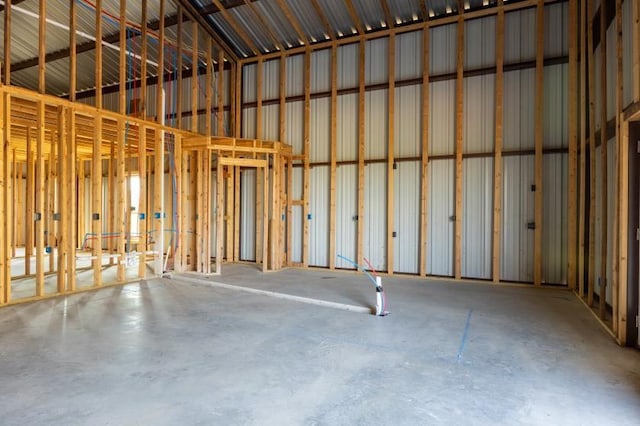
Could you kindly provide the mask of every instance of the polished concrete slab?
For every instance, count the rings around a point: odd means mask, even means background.
[[[250,425],[331,424],[447,425],[451,424],[566,425],[636,424],[640,416],[640,351],[618,347],[578,299],[565,290],[450,283],[397,277],[383,280],[392,314],[379,317],[195,283],[174,275],[173,280],[161,279],[0,309],[0,423],[10,425],[137,424],[246,424]],[[363,276],[350,273],[290,270],[265,274],[248,265],[225,265],[223,274],[206,280],[370,308],[376,303],[373,287]]]

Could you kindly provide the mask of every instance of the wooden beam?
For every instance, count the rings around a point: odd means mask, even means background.
[[[156,253],[154,265],[154,274],[159,276],[163,274],[164,266],[164,217],[166,213],[164,206],[164,158],[165,154],[164,139],[164,132],[160,130],[156,129],[154,133],[155,137],[154,158],[154,192],[153,197],[154,225],[154,231],[155,249]]]
[[[27,138],[26,179],[26,193],[25,246],[25,275],[31,275],[31,258],[33,254],[34,242],[34,233],[35,225],[34,221],[35,211],[35,162],[33,148],[33,143],[31,128],[27,128]]]
[[[107,176],[108,174],[106,193],[109,195],[105,201],[107,208],[107,216],[106,218],[107,224],[106,228],[108,233],[114,232],[116,219],[116,215],[115,170],[116,148],[114,139],[109,141],[110,151],[109,157],[107,160]],[[109,255],[113,254],[115,249],[115,242],[113,238],[107,238],[106,243],[107,251]],[[110,255],[108,259],[109,265],[113,265],[114,261],[114,257]]]
[[[580,57],[580,80],[581,84],[580,91],[580,169],[579,180],[580,178],[579,191],[578,256],[577,265],[578,269],[577,286],[577,292],[580,298],[584,298],[585,268],[585,255],[586,243],[585,239],[586,227],[586,168],[587,164],[586,159],[586,144],[588,131],[587,114],[588,107],[587,102],[587,91],[588,87],[587,68],[587,59],[588,55],[586,43],[587,19],[586,8],[581,0],[580,15],[580,30],[579,35]]]
[[[358,187],[357,198],[358,202],[357,225],[357,243],[356,262],[360,261],[364,256],[364,214],[365,194],[364,192],[365,180],[365,83],[366,74],[365,73],[365,64],[366,46],[365,42],[362,38],[359,44],[359,63],[358,67],[359,79],[358,104]]]
[[[263,174],[262,197],[263,210],[262,215],[263,215],[261,223],[262,225],[261,233],[262,237],[262,251],[261,255],[262,261],[262,272],[266,272],[268,269],[268,220],[269,213],[268,209],[269,201],[269,167],[266,166],[261,169]],[[256,170],[259,174],[260,169]]]
[[[464,137],[464,53],[465,49],[464,28],[464,20],[461,15],[458,20],[457,31],[457,69],[456,92],[456,162],[455,185],[456,190],[455,197],[455,221],[454,266],[454,277],[459,280],[461,276],[462,228],[463,161]]]
[[[54,254],[56,235],[53,218],[55,201],[55,169],[57,153],[57,132],[53,132],[50,136],[49,143],[50,146],[47,158],[47,173],[45,179],[45,207],[46,211],[44,216],[45,218],[45,246],[48,253],[49,266],[47,273],[50,274],[54,272],[55,266],[55,254]]]
[[[420,10],[421,14],[421,17],[423,21],[427,21],[429,18],[429,13],[426,4],[426,0],[420,0],[419,3]]]
[[[390,28],[394,28],[395,26],[395,21],[390,11],[389,6],[387,2],[387,0],[380,0],[381,7],[382,7],[385,18]]]
[[[196,173],[197,179],[196,186],[195,186],[197,193],[195,206],[196,228],[196,248],[195,252],[197,257],[197,262],[196,271],[201,273],[204,272],[204,263],[203,259],[204,245],[204,222],[206,218],[203,213],[206,195],[204,184],[204,177],[205,163],[204,158],[205,154],[205,150],[198,150],[197,155]]]
[[[589,173],[590,180],[589,223],[588,276],[587,299],[587,304],[593,307],[595,278],[595,249],[596,227],[595,215],[596,207],[596,162],[595,158],[596,146],[596,141],[595,122],[596,118],[595,109],[595,59],[593,41],[593,27],[590,23],[594,15],[594,9],[593,0],[587,0],[588,10],[587,8],[588,45],[587,49],[588,55],[588,85],[589,107],[589,118],[588,122],[589,132],[589,160],[590,158]]]
[[[621,127],[621,135],[619,151],[620,153],[619,165],[620,163],[619,175],[620,185],[618,189],[618,195],[620,216],[618,232],[619,236],[619,254],[618,283],[619,301],[618,299],[619,311],[617,329],[617,335],[619,343],[623,345],[627,343],[627,321],[628,293],[628,254],[629,214],[629,122],[624,121]]]
[[[258,11],[252,0],[244,0],[244,2],[251,12],[254,17],[258,20],[260,24],[267,32],[276,50],[280,51],[284,50],[282,45],[278,39],[272,27],[266,19],[265,19],[260,11]]]
[[[79,160],[77,163],[78,186],[77,193],[77,204],[78,208],[77,219],[77,230],[76,247],[83,249],[82,245],[87,228],[85,219],[87,211],[86,210],[86,191],[85,164],[84,160]],[[91,212],[91,206],[88,211]]]
[[[389,83],[388,96],[388,150],[387,160],[387,251],[386,255],[387,259],[387,273],[392,275],[394,271],[394,247],[395,223],[394,219],[395,207],[394,197],[395,185],[394,175],[395,163],[395,66],[395,48],[396,46],[395,35],[389,36],[388,51],[388,79]]]
[[[118,136],[117,151],[116,168],[117,180],[115,193],[111,194],[110,198],[114,198],[114,196],[117,192],[116,227],[116,232],[118,233],[117,244],[117,252],[119,256],[117,259],[117,282],[125,282],[126,248],[126,215],[130,213],[126,203],[126,190],[125,163],[125,151],[126,147],[125,132],[125,123],[122,119],[118,121]]]
[[[495,92],[495,134],[494,157],[493,220],[492,253],[492,281],[497,284],[500,280],[501,270],[500,266],[501,250],[502,208],[502,194],[503,190],[502,179],[503,162],[502,158],[503,138],[504,70],[504,48],[505,28],[504,7],[503,0],[499,0],[498,5],[499,9],[497,17],[496,28],[496,69]]]
[[[192,269],[189,263],[189,248],[191,247],[189,243],[191,238],[188,231],[189,229],[189,219],[188,212],[190,200],[189,175],[189,156],[188,152],[182,149],[182,141],[176,146],[180,156],[178,157],[181,164],[180,183],[180,201],[181,199],[179,221],[180,219],[180,238],[181,272],[185,272]],[[191,173],[194,172],[192,168]]]
[[[101,116],[95,116],[93,150],[93,163],[91,168],[92,190],[92,232],[95,237],[92,253],[93,260],[94,286],[102,286],[102,215],[103,211],[102,198],[103,185],[102,184],[102,158],[101,153],[103,120]]]
[[[174,155],[176,186],[176,193],[172,196],[176,196],[176,206],[175,211],[171,213],[176,219],[176,232],[175,237],[177,241],[174,254],[174,270],[177,272],[185,272],[186,264],[186,247],[187,235],[186,228],[182,226],[186,223],[186,194],[189,192],[183,190],[185,181],[184,175],[186,168],[183,160],[182,147],[182,138],[180,134],[174,134]]]
[[[178,19],[177,28],[177,41],[178,51],[176,52],[177,58],[177,74],[176,97],[176,126],[178,129],[182,129],[182,121],[183,109],[182,105],[183,95],[183,48],[184,44],[183,25],[183,10],[181,5],[177,5],[177,10]],[[176,160],[182,164],[181,159]]]
[[[69,12],[70,16],[69,27],[69,44],[70,48],[69,61],[69,100],[76,102],[77,82],[77,33],[76,35],[77,27],[77,6],[75,0],[69,0]]]
[[[43,296],[45,291],[44,284],[45,273],[44,262],[45,238],[45,222],[46,218],[45,205],[45,159],[44,144],[46,143],[45,126],[45,106],[44,101],[38,101],[38,119],[36,149],[36,202],[35,230],[36,240],[36,296]]]
[[[160,124],[164,125],[165,121],[165,109],[164,88],[163,79],[159,78],[156,88],[156,122]],[[164,21],[162,18],[160,21],[158,41],[158,76],[164,76],[165,51],[165,34]],[[165,0],[159,0],[159,16],[164,17],[165,9]],[[162,134],[160,139],[164,139]],[[156,128],[156,134],[158,131]]]
[[[601,137],[600,143],[601,155],[602,193],[601,208],[601,254],[600,273],[599,314],[601,319],[604,319],[606,315],[606,296],[608,283],[607,278],[608,254],[608,207],[609,203],[608,196],[608,140],[606,128],[607,128],[607,100],[608,96],[607,79],[607,18],[603,8],[601,8],[600,19],[600,98],[601,107],[600,109]]]
[[[224,167],[220,161],[221,157],[220,152],[218,152],[216,170],[216,236],[215,271],[216,274],[221,274],[222,270],[222,261],[224,254],[224,234],[223,230],[224,222],[224,212],[225,208],[224,201]],[[266,264],[266,259],[264,259],[263,269]]]
[[[57,212],[58,216],[59,231],[57,237],[58,254],[57,281],[58,292],[61,293],[65,292],[67,288],[67,269],[68,265],[67,258],[70,247],[68,243],[71,230],[69,226],[68,216],[72,209],[69,208],[69,198],[70,187],[68,184],[68,159],[70,148],[68,142],[67,132],[68,118],[67,110],[63,107],[58,107],[58,131],[57,182],[58,206]]]
[[[233,111],[232,117],[233,121],[233,135],[236,137],[241,137],[242,135],[241,127],[242,123],[242,65],[234,62],[233,67],[235,72],[233,72],[234,78],[233,86],[234,90],[234,96],[231,96],[231,101],[233,105],[232,111]]]
[[[103,30],[102,29],[102,0],[95,0],[95,44],[95,87],[100,89],[103,85],[103,62],[102,39]],[[96,90],[95,95],[95,106],[98,108],[102,108],[103,104],[102,99],[103,99],[102,90]]]
[[[352,2],[352,0],[345,0],[345,5],[347,8],[348,12],[355,27],[359,35],[363,35],[364,31],[360,20],[354,6]]]
[[[203,256],[203,272],[208,275],[211,271],[211,208],[213,200],[213,194],[211,181],[212,179],[212,152],[208,149],[204,154],[204,184],[203,184],[205,191],[203,215],[206,218],[203,222],[203,233],[204,239]]]
[[[330,190],[329,243],[329,270],[335,269],[336,249],[336,202],[337,196],[336,191],[337,179],[336,175],[337,165],[337,67],[337,46],[331,47],[331,75],[330,124],[331,128],[330,133]]]
[[[127,57],[126,55],[127,51],[125,48],[121,48],[119,52],[119,110],[120,114],[126,115],[127,109],[126,101],[127,97],[127,90],[126,86],[127,78]],[[126,24],[126,0],[120,0],[120,25],[119,27],[121,40],[126,40],[126,33],[127,29]],[[118,127],[120,128],[120,123],[118,123]]]
[[[212,54],[211,41],[207,39],[206,46],[206,63],[205,86],[206,84],[205,93],[205,134],[209,137],[213,135],[212,120],[213,90],[213,73]]]
[[[335,33],[326,15],[320,6],[317,0],[310,0],[313,8],[321,22],[325,31],[326,37],[328,36],[330,40],[335,40]]]
[[[298,36],[301,44],[305,45],[309,45],[309,42],[305,33],[296,16],[292,13],[290,9],[283,0],[276,0],[276,2],[280,8],[283,12],[288,22],[292,25]]]
[[[233,229],[233,261],[237,263],[240,259],[240,197],[241,175],[241,167],[235,167],[234,176],[234,181],[233,198],[234,202],[233,209],[233,216],[234,220]]]
[[[147,130],[144,126],[139,129],[138,163],[139,185],[139,204],[137,208],[139,222],[139,229],[140,237],[138,247],[139,253],[140,251],[138,276],[145,279],[146,273],[146,253],[148,249],[147,243],[148,239],[148,227],[147,227],[149,212],[146,207],[147,205],[147,153]]]
[[[65,159],[67,189],[65,195],[65,203],[67,211],[67,228],[68,232],[67,239],[67,286],[66,290],[72,292],[76,290],[76,251],[78,230],[76,226],[79,225],[78,216],[84,214],[83,206],[76,205],[77,195],[77,176],[76,166],[77,162],[76,158],[76,118],[73,109],[67,108],[67,114],[66,155]]]
[[[263,63],[260,59],[257,64],[256,71],[256,76],[257,80],[256,85],[256,104],[257,102],[256,111],[256,122],[255,139],[263,139],[263,113],[262,109],[263,87]]]
[[[5,0],[6,6],[4,10],[4,68],[3,85],[11,85],[11,38],[12,32],[11,5],[13,0]]]
[[[40,93],[44,94],[46,91],[45,75],[46,69],[46,17],[47,13],[46,6],[46,0],[39,0],[39,19],[38,42],[38,89]]]
[[[304,165],[303,178],[303,199],[304,203],[303,210],[303,264],[306,268],[309,264],[309,229],[310,207],[310,157],[311,153],[310,136],[310,106],[311,98],[310,94],[311,80],[311,51],[306,51],[304,58],[304,120],[303,127],[304,157],[303,161]]]
[[[217,114],[217,130],[216,134],[219,136],[227,136],[224,123],[224,99],[225,101],[224,92],[224,64],[225,58],[224,53],[221,49],[218,54],[218,67],[217,90],[217,98],[218,103]]]
[[[254,42],[236,20],[226,9],[220,2],[219,0],[212,0],[213,4],[217,7],[224,18],[231,27],[255,55],[261,53]]]
[[[568,200],[568,258],[567,267],[568,285],[571,290],[576,290],[577,254],[577,182],[578,114],[578,31],[577,23],[578,17],[578,4],[577,0],[569,0],[569,83],[568,103],[569,135]]]
[[[422,277],[426,276],[426,270],[428,246],[428,197],[429,183],[428,176],[430,116],[430,92],[429,83],[430,61],[430,31],[428,23],[422,31],[423,38],[422,41],[422,91],[421,95],[422,115],[421,138],[421,160],[420,207],[420,258],[419,273]]]
[[[140,99],[140,109],[139,114],[141,118],[146,120],[148,115],[147,100],[146,94],[147,90],[147,67],[148,45],[147,37],[148,31],[147,21],[148,7],[148,0],[141,0],[141,19],[142,23],[141,34],[141,76]],[[142,128],[140,133],[144,133],[144,128]],[[144,263],[141,259],[141,264]],[[140,177],[142,180],[142,175]]]
[[[615,187],[618,191],[621,186],[620,177],[621,140],[622,136],[621,126],[623,125],[623,60],[623,27],[622,0],[616,0],[616,13],[615,17],[616,29],[616,139],[615,176],[616,182]],[[619,269],[620,263],[618,242],[620,237],[618,232],[620,217],[620,200],[618,194],[614,194],[615,200],[613,227],[612,256],[612,330],[617,336],[620,305],[619,304]]]
[[[226,196],[224,209],[225,209],[224,217],[225,237],[225,256],[228,262],[233,261],[234,245],[234,210],[235,202],[234,197],[235,193],[234,189],[235,177],[234,175],[237,167],[232,166],[227,169],[225,191]]]
[[[194,133],[198,133],[198,114],[197,116],[199,95],[198,92],[198,78],[192,74],[191,83],[191,131]],[[198,68],[199,59],[198,50],[198,23],[193,21],[192,28],[192,69],[194,70]]]
[[[536,50],[535,116],[534,120],[535,126],[535,158],[534,163],[535,175],[534,220],[535,225],[534,234],[534,260],[533,264],[534,272],[534,284],[539,287],[542,282],[542,249],[543,190],[543,128],[544,116],[543,112],[544,102],[544,0],[538,0],[536,11],[536,39],[537,41]]]
[[[279,75],[280,78],[279,83],[279,139],[281,143],[286,143],[286,57],[282,56],[279,61],[280,70]]]
[[[6,148],[8,145],[8,140],[5,136],[5,128],[10,128],[10,122],[6,121],[7,117],[10,121],[10,117],[5,114],[4,109],[6,102],[5,100],[8,95],[1,91],[2,99],[0,105],[0,183],[0,229],[4,234],[7,230],[7,213],[5,207],[5,200],[9,199],[9,194],[7,190],[8,185],[7,181],[8,177],[4,174],[5,164],[9,161],[6,157]],[[11,278],[8,268],[10,264],[7,260],[6,247],[4,243],[0,243],[0,306],[6,303],[6,290],[11,284],[7,284],[7,280]]]

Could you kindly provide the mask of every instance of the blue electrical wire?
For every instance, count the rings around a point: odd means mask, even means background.
[[[347,258],[339,254],[338,253],[337,257],[349,263],[354,266],[358,269],[365,273],[372,282],[377,288],[378,285],[374,277],[370,274],[366,268]]]

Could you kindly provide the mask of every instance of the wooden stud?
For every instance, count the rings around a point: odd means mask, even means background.
[[[347,8],[352,21],[358,34],[363,35],[364,31],[356,10],[352,2],[352,0],[345,0],[345,4]]]
[[[11,258],[16,258],[16,251],[18,244],[18,233],[21,228],[19,225],[20,221],[19,218],[20,214],[17,213],[20,206],[19,199],[19,194],[21,193],[17,178],[18,169],[17,154],[16,149],[12,149],[12,158],[11,174],[12,178],[11,187],[12,199],[7,199],[7,203],[11,206],[12,210],[13,226],[12,232],[13,236],[11,240],[12,245],[11,250]],[[8,126],[5,131],[5,140],[10,142],[10,126]],[[19,180],[23,180],[21,176]]]
[[[164,267],[164,217],[165,213],[164,204],[164,158],[165,154],[164,139],[164,134],[162,130],[156,129],[154,133],[155,135],[154,160],[154,198],[153,198],[155,250],[156,254],[154,265],[154,273],[157,275],[162,275]]]
[[[456,164],[455,186],[456,188],[455,199],[455,227],[454,278],[461,279],[462,224],[463,165],[464,111],[464,53],[465,49],[464,28],[464,19],[460,14],[457,27],[457,69],[456,92]]]
[[[69,0],[70,25],[69,34],[69,44],[70,48],[69,63],[69,101],[76,102],[77,80],[77,36],[76,32],[77,24],[77,6],[75,0]]]
[[[183,11],[182,6],[178,5],[177,10],[177,50],[176,54],[177,66],[176,105],[177,108],[176,113],[176,126],[178,129],[182,129],[183,95],[183,79],[182,74],[183,68],[183,21]],[[178,162],[182,162],[179,158]]]
[[[579,201],[578,224],[578,247],[577,266],[578,270],[577,279],[577,292],[580,297],[584,299],[585,267],[585,256],[586,204],[586,144],[588,131],[587,114],[587,91],[588,87],[587,68],[587,58],[588,54],[586,44],[586,25],[587,20],[586,9],[581,3],[580,12],[580,31],[579,35],[580,57],[580,80],[581,84],[580,91],[580,148]]]
[[[225,232],[226,236],[225,241],[225,256],[228,262],[233,261],[234,245],[234,207],[235,203],[234,196],[234,188],[235,178],[234,174],[236,167],[228,167],[226,179],[226,190],[225,218]]]
[[[309,44],[306,34],[295,15],[291,11],[287,4],[282,0],[276,0],[276,2],[279,6],[283,12],[287,20],[293,27],[299,39],[300,44],[305,45]]]
[[[503,139],[503,134],[504,74],[504,36],[505,26],[504,17],[503,0],[498,0],[498,6],[500,9],[497,16],[496,31],[496,69],[495,92],[495,130],[494,163],[493,216],[492,257],[492,281],[497,284],[500,280],[501,270],[500,266],[501,252],[502,205],[502,177],[503,163],[502,159]]]
[[[140,235],[139,239],[138,250],[140,252],[138,276],[145,279],[146,273],[146,260],[148,248],[148,229],[147,225],[150,212],[147,208],[147,156],[146,152],[147,138],[147,127],[140,126],[139,131],[138,162],[139,184],[139,206],[138,204],[139,230]]]
[[[206,86],[205,93],[205,134],[209,137],[213,135],[212,120],[213,90],[213,75],[212,52],[211,42],[209,39],[206,44],[206,69],[205,82]]]
[[[180,230],[181,236],[179,244],[180,244],[181,262],[181,273],[191,269],[189,263],[189,242],[191,237],[189,235],[189,217],[188,212],[190,200],[189,194],[190,194],[188,173],[189,175],[189,156],[187,152],[182,150],[182,142],[180,139],[180,144],[177,144],[178,152],[180,153],[179,160],[181,164],[181,176],[180,183],[181,193],[180,198],[181,202],[180,209]]]
[[[234,191],[233,198],[234,202],[233,211],[234,224],[233,229],[233,261],[237,263],[240,259],[240,196],[241,174],[241,167],[235,167],[234,175]]]
[[[241,137],[242,133],[241,131],[242,119],[242,66],[238,64],[234,63],[232,67],[235,72],[233,73],[234,77],[234,96],[231,96],[232,108],[233,114],[232,114],[234,134],[235,137]]]
[[[291,266],[293,263],[292,255],[292,251],[293,245],[292,246],[293,216],[293,162],[290,156],[287,165],[287,235],[287,246],[286,250],[287,256],[287,265]]]
[[[623,31],[622,0],[616,0],[616,13],[615,17],[616,27],[616,145],[615,168],[616,189],[620,188],[621,184],[620,179],[620,154],[623,119]],[[620,200],[618,196],[615,196],[615,208],[613,221],[612,262],[612,327],[613,331],[617,336],[618,328],[618,322],[620,306],[618,302],[619,294],[619,247],[618,242],[620,237],[618,232],[620,217]]]
[[[0,173],[4,174],[5,186],[3,197],[0,202],[4,204],[0,208],[5,211],[4,230],[6,236],[5,241],[5,246],[0,250],[4,251],[3,259],[0,262],[4,262],[3,271],[0,276],[4,283],[0,287],[0,302],[8,303],[11,299],[11,260],[15,255],[15,243],[16,237],[11,238],[12,208],[14,201],[16,192],[21,192],[18,188],[15,182],[16,170],[16,155],[14,149],[12,161],[11,158],[11,143],[12,139],[11,118],[11,95],[8,93],[4,93],[0,102],[4,102],[0,115],[4,128],[2,146],[4,158],[4,166],[0,168]],[[13,170],[13,183],[10,178],[10,170]],[[11,161],[13,162],[13,167],[9,166]],[[10,7],[6,5],[5,10]]]
[[[8,161],[5,154],[8,141],[5,135],[4,129],[10,127],[10,122],[6,121],[6,115],[4,112],[4,107],[6,96],[5,92],[0,91],[2,98],[0,105],[0,194],[0,229],[4,233],[6,232],[7,214],[5,207],[5,200],[9,198],[9,194],[7,190],[8,185],[4,171],[5,165]],[[0,243],[0,306],[4,304],[6,296],[6,287],[11,285],[6,283],[7,279],[12,277],[7,270],[10,263],[7,260],[6,247],[4,243]]]
[[[193,20],[192,29],[192,70],[193,72],[191,80],[191,131],[198,134],[198,114],[197,116],[199,95],[198,92],[198,80],[197,71],[199,67],[198,40],[198,23]]]
[[[365,195],[364,191],[365,179],[365,102],[365,63],[366,47],[364,39],[361,39],[359,43],[359,70],[358,113],[358,193],[357,197],[358,201],[357,226],[357,251],[356,255],[357,261],[364,257],[364,211]]]
[[[171,213],[177,218],[176,232],[175,237],[177,241],[176,248],[174,255],[174,270],[177,272],[184,272],[186,264],[186,228],[183,227],[183,222],[185,222],[185,197],[188,191],[182,191],[183,185],[185,181],[183,172],[187,167],[183,168],[182,139],[181,134],[174,134],[174,155],[176,183],[176,211]]]
[[[205,198],[204,177],[205,164],[204,157],[205,152],[202,149],[197,152],[196,177],[197,175],[196,191],[197,191],[195,211],[196,217],[196,250],[195,250],[197,261],[196,271],[201,273],[204,272],[204,263],[203,259],[204,245],[204,223],[206,219],[204,213],[204,202]]]
[[[188,194],[190,202],[189,204],[190,212],[189,222],[191,234],[189,259],[190,261],[190,270],[200,271],[199,266],[202,252],[198,250],[201,236],[199,225],[199,212],[202,210],[198,208],[201,202],[199,185],[200,179],[200,158],[198,152],[192,151],[189,160],[189,190]]]
[[[66,147],[66,166],[67,189],[65,195],[65,203],[67,211],[67,227],[68,232],[67,239],[67,286],[66,290],[72,292],[76,290],[76,246],[78,231],[76,227],[80,223],[78,216],[84,213],[83,206],[76,205],[77,195],[77,185],[76,166],[77,162],[76,158],[76,118],[73,109],[68,108],[67,138]]]
[[[601,104],[600,113],[600,120],[601,126],[600,137],[602,185],[601,215],[601,250],[599,302],[599,314],[601,319],[605,319],[606,313],[607,275],[608,257],[608,151],[607,122],[607,42],[607,23],[606,14],[601,7],[600,20],[600,100]]]
[[[12,24],[12,4],[13,0],[5,0],[4,15],[4,74],[3,83],[7,86],[11,84],[11,38],[12,30],[11,32]],[[10,122],[5,122],[6,129],[10,126]]]
[[[429,148],[429,142],[430,92],[429,88],[430,52],[430,31],[428,22],[423,30],[423,43],[422,84],[421,102],[422,106],[421,147],[421,181],[420,185],[421,189],[420,196],[420,259],[419,272],[420,276],[426,276],[426,269],[428,245],[428,191],[429,187],[428,174]]]
[[[219,0],[212,0],[213,3],[217,8],[219,12],[224,18],[225,20],[238,35],[243,41],[250,50],[255,54],[259,54],[260,50],[256,46],[256,45],[253,41],[243,29],[236,19],[234,17],[222,4]]]
[[[78,183],[77,196],[78,213],[77,216],[77,233],[76,246],[84,250],[83,243],[85,234],[87,231],[85,220],[86,214],[86,198],[85,165],[85,161],[79,159],[77,166]]]
[[[268,231],[268,216],[269,214],[268,209],[269,201],[268,203],[269,195],[269,169],[268,164],[262,168],[263,182],[262,188],[263,190],[262,196],[263,204],[263,208],[262,227],[261,231],[262,237],[262,251],[261,255],[262,261],[262,271],[265,272],[268,270],[268,245],[267,241]],[[260,169],[256,170],[259,174]]]
[[[256,263],[260,263],[262,260],[262,255],[263,244],[265,240],[265,237],[262,233],[263,227],[262,219],[263,221],[263,210],[267,210],[267,206],[263,202],[261,195],[263,192],[263,187],[266,183],[263,178],[263,174],[258,170],[256,173],[256,194],[255,225],[256,223],[255,251]]]
[[[263,113],[262,109],[263,87],[263,62],[259,60],[257,64],[256,75],[257,79],[256,86],[256,122],[255,139],[263,139]]]
[[[223,228],[224,212],[225,208],[224,203],[224,167],[220,161],[221,157],[221,153],[218,151],[217,155],[216,176],[216,237],[215,270],[215,274],[221,274],[222,270],[222,261],[224,254],[224,238]],[[263,265],[266,265],[266,259],[264,259]]]
[[[619,179],[620,185],[618,189],[619,211],[620,213],[618,233],[619,237],[618,242],[619,246],[618,291],[618,301],[619,311],[617,327],[617,335],[619,343],[623,345],[627,343],[627,318],[628,296],[628,262],[629,208],[629,121],[622,122],[619,152]]]
[[[65,292],[67,288],[67,259],[69,248],[68,244],[70,231],[68,217],[70,211],[69,206],[69,195],[70,187],[68,184],[67,170],[69,152],[69,148],[67,132],[68,118],[67,110],[63,107],[58,107],[58,135],[59,139],[58,143],[57,182],[57,191],[59,199],[58,204],[58,224],[59,230],[57,239],[58,253],[57,280],[58,292],[61,293]]]
[[[102,98],[103,99],[102,89],[103,73],[103,63],[102,36],[103,32],[102,27],[102,0],[95,0],[95,39],[96,37],[95,46],[95,85],[96,89],[95,94],[95,106],[101,109],[103,106]]]
[[[304,157],[303,161],[304,165],[303,176],[303,247],[302,251],[304,268],[309,265],[309,228],[310,206],[310,157],[311,153],[310,140],[310,108],[311,98],[310,94],[311,80],[311,51],[306,51],[304,58],[304,118],[303,129]]]
[[[217,136],[226,136],[226,132],[224,124],[224,65],[225,59],[223,50],[219,50],[218,57],[218,61],[217,96],[218,105],[217,112]]]
[[[25,275],[31,275],[31,259],[35,242],[34,237],[34,233],[35,225],[34,221],[35,211],[35,162],[33,148],[31,128],[27,128],[27,161],[26,192],[26,216],[25,223],[26,227],[25,234]]]
[[[116,217],[116,208],[115,197],[110,194],[115,195],[115,168],[116,148],[115,143],[112,139],[109,143],[110,147],[110,154],[107,160],[107,194],[111,195],[105,200],[108,206],[107,217],[107,224],[106,228],[108,233],[114,233]],[[114,253],[115,247],[115,242],[113,238],[107,238],[106,243],[107,251],[110,255]],[[114,261],[114,257],[109,255],[109,265],[113,265]]]
[[[211,219],[212,215],[211,208],[214,201],[212,198],[212,153],[210,150],[206,150],[204,154],[204,187],[205,191],[203,217],[207,218],[203,221],[204,248],[203,253],[204,268],[203,272],[208,275],[211,271]]]
[[[49,251],[48,255],[49,265],[47,273],[53,273],[55,268],[55,252],[54,254],[56,235],[53,218],[55,198],[55,175],[54,168],[56,164],[57,132],[52,132],[49,143],[50,149],[47,159],[47,174],[45,178],[45,207],[46,211],[45,216],[45,246]]]
[[[319,4],[317,0],[310,0],[313,8],[321,22],[326,33],[326,37],[328,36],[332,41],[335,40],[335,35],[331,25],[327,17],[322,8]]]
[[[633,36],[632,48],[633,74],[632,81],[633,86],[634,102],[640,102],[640,4],[636,1],[632,1],[632,32]]]
[[[45,77],[46,65],[46,17],[47,13],[46,8],[46,0],[39,0],[39,25],[38,38],[39,42],[38,49],[38,87],[39,93],[44,94],[46,91]]]
[[[542,221],[543,215],[543,130],[544,115],[543,113],[544,97],[544,0],[539,0],[536,9],[536,35],[537,43],[536,52],[535,115],[534,121],[535,125],[535,154],[534,167],[535,171],[534,218],[535,227],[534,232],[534,260],[533,264],[534,272],[534,284],[539,287],[542,282],[542,233],[543,225]]]
[[[388,96],[388,132],[387,179],[387,273],[392,275],[394,271],[394,225],[394,214],[395,210],[394,193],[395,187],[394,178],[395,156],[395,47],[396,49],[395,35],[389,36],[388,53],[388,79],[389,83]]]
[[[337,168],[337,79],[337,46],[331,47],[331,98],[330,103],[331,113],[330,124],[331,128],[330,132],[330,160],[331,164],[330,175],[330,210],[329,243],[329,269],[335,269],[336,251],[336,202],[337,196],[336,192],[337,180],[336,174]]]
[[[126,215],[130,214],[126,204],[126,186],[127,181],[125,175],[125,128],[126,124],[122,118],[118,122],[118,130],[117,163],[116,172],[117,176],[116,191],[111,194],[110,198],[114,198],[114,194],[117,193],[117,207],[115,219],[116,221],[116,232],[118,233],[117,244],[117,252],[119,256],[117,259],[117,282],[125,282],[126,248]]]
[[[595,216],[596,206],[596,163],[595,159],[596,145],[595,119],[596,121],[595,106],[595,60],[593,40],[593,30],[592,19],[594,15],[593,4],[593,0],[587,0],[588,7],[587,12],[588,42],[588,84],[589,106],[589,157],[590,161],[589,170],[590,181],[589,222],[588,276],[587,297],[587,304],[593,307],[595,276],[595,248],[596,226]]]
[[[578,13],[577,0],[569,0],[569,94],[568,98],[569,140],[568,195],[568,221],[569,225],[568,232],[568,260],[567,267],[568,285],[571,290],[575,290],[576,286],[577,258],[577,210],[577,172],[578,118],[578,32],[577,25]]]
[[[387,0],[380,0],[381,7],[382,7],[385,18],[390,28],[394,28],[395,26],[395,21],[392,16],[390,10]]]
[[[101,116],[97,116],[95,120],[93,148],[93,163],[91,168],[92,186],[92,232],[95,238],[92,254],[93,260],[94,286],[102,286],[102,216],[103,212],[102,195],[102,168],[102,158],[101,154],[102,144],[102,135],[103,121]]]
[[[284,49],[277,36],[274,30],[268,21],[264,18],[262,12],[258,11],[252,0],[244,0],[244,3],[251,12],[254,18],[258,20],[260,26],[266,30],[276,50],[283,51]],[[270,50],[266,50],[267,52]]]
[[[165,109],[164,86],[165,55],[165,26],[164,19],[159,19],[158,40],[158,72],[159,78],[156,87],[156,122],[161,125],[165,125]],[[159,0],[159,16],[164,17],[165,15],[165,0]],[[156,129],[156,139],[160,138],[163,144],[164,142],[164,133]],[[164,169],[160,169],[162,173]]]
[[[145,120],[147,119],[148,111],[146,98],[147,86],[147,67],[148,45],[148,26],[147,22],[148,6],[148,0],[141,0],[141,26],[142,24],[141,33],[141,61],[140,59],[141,73],[140,102],[140,108],[139,113],[141,118]],[[140,134],[143,135],[146,129],[142,127],[140,129]],[[141,260],[141,265],[144,264],[144,256]],[[140,180],[143,178],[142,173],[140,173]],[[141,139],[147,136],[139,136]],[[146,159],[146,153],[144,158],[142,159]],[[145,274],[142,270],[141,274]],[[143,235],[144,239],[147,236]],[[147,210],[142,208],[141,208],[141,210]],[[141,204],[142,206],[146,204]]]
[[[36,213],[35,229],[36,243],[36,296],[43,296],[45,290],[44,286],[45,270],[44,266],[45,236],[45,223],[46,219],[45,204],[45,157],[44,144],[46,143],[45,126],[45,104],[41,99],[38,103],[38,120],[36,150]]]

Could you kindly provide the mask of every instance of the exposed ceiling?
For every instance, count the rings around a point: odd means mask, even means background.
[[[497,6],[497,0],[181,0],[192,6],[221,37],[239,58],[246,58],[307,45],[383,30],[396,26],[401,26],[458,13],[461,6],[465,12]],[[515,3],[520,0],[505,0],[505,3]]]

